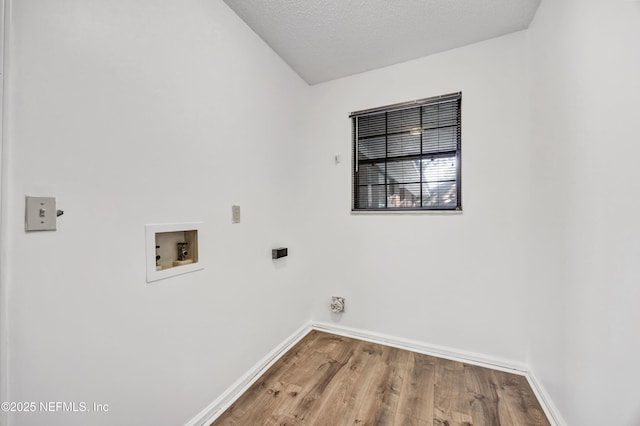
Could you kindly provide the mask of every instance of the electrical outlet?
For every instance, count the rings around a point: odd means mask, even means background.
[[[232,222],[233,224],[240,223],[240,206],[236,205],[233,205],[232,208]]]
[[[345,303],[344,298],[340,297],[332,297],[331,310],[334,313],[343,313],[345,308]]]
[[[275,249],[272,249],[272,259],[280,259],[280,258],[288,256],[288,249],[286,248],[279,248]]]

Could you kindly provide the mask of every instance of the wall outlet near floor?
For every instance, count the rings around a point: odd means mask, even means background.
[[[332,297],[332,301],[330,306],[333,313],[342,313],[344,312],[345,304],[344,298],[340,297]]]

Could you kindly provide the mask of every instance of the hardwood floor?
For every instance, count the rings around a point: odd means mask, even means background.
[[[241,426],[262,425],[318,425],[337,426],[342,425],[445,426],[550,425],[542,409],[524,377],[480,367],[313,330],[280,359],[225,412],[212,424]]]

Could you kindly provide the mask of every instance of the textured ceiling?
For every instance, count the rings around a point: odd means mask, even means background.
[[[223,0],[310,85],[440,52],[527,28],[541,0]]]

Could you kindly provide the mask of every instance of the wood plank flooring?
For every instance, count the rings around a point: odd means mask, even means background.
[[[225,412],[212,425],[252,426],[257,425],[302,425],[339,426],[343,425],[438,426],[531,426],[550,425],[525,377],[453,361],[313,330],[280,359]]]

